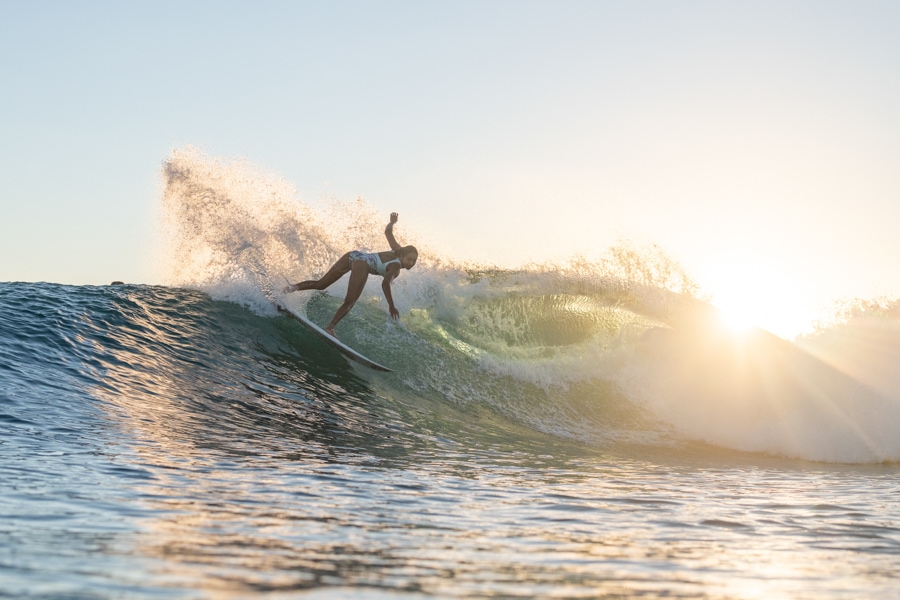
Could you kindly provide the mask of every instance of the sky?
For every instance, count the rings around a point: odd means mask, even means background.
[[[156,219],[161,196],[160,167],[172,150],[192,144],[219,158],[246,158],[294,183],[303,202],[362,197],[379,211],[401,213],[401,222],[450,256],[508,266],[598,255],[620,240],[660,247],[721,302],[756,306],[756,318],[803,311],[821,299],[898,293],[900,274],[900,3],[892,1],[459,1],[245,1],[0,1],[0,281],[47,281],[71,284],[158,283]]]

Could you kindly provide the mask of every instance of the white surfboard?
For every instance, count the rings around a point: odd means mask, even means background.
[[[295,310],[276,303],[276,305],[279,310],[288,314],[300,322],[326,342],[335,348],[349,358],[365,366],[379,371],[388,372],[392,372],[392,369],[384,366],[368,358],[336,338],[330,335],[323,329],[311,321],[303,314]]]

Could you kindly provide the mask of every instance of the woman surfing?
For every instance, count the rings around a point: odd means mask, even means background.
[[[362,293],[369,274],[383,276],[382,289],[388,303],[390,315],[394,320],[399,318],[399,312],[394,305],[391,290],[391,283],[400,273],[401,268],[409,270],[417,263],[418,251],[414,246],[400,246],[393,234],[393,226],[398,220],[398,212],[390,214],[390,220],[385,229],[385,235],[390,246],[390,251],[371,253],[360,251],[352,251],[345,254],[318,280],[309,280],[290,285],[284,288],[284,293],[306,290],[324,290],[337,281],[346,273],[350,272],[347,294],[343,303],[339,308],[325,330],[328,334],[336,338],[334,328],[352,308]]]

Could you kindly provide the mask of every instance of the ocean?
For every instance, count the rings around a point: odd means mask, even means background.
[[[398,230],[398,239],[420,245],[421,263],[397,280],[393,294],[403,318],[392,322],[375,280],[336,332],[347,343],[395,370],[381,374],[351,362],[271,304],[285,282],[315,275],[350,247],[381,249],[384,222],[362,201],[320,209],[298,204],[290,185],[245,163],[225,163],[190,150],[176,152],[164,165],[162,215],[166,225],[165,285],[70,286],[48,283],[0,283],[0,598],[118,598],[899,598],[900,589],[900,323],[896,304],[865,302],[792,342],[757,329],[739,335],[721,327],[686,275],[661,253],[619,245],[601,259],[509,269],[454,263]],[[330,292],[298,293],[281,298],[323,324],[338,307],[343,292],[338,283]]]

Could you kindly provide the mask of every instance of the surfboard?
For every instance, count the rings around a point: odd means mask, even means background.
[[[311,321],[303,314],[295,310],[276,303],[277,308],[297,320],[327,343],[349,358],[365,366],[378,371],[389,372],[393,370],[370,359],[326,332],[326,331]]]

